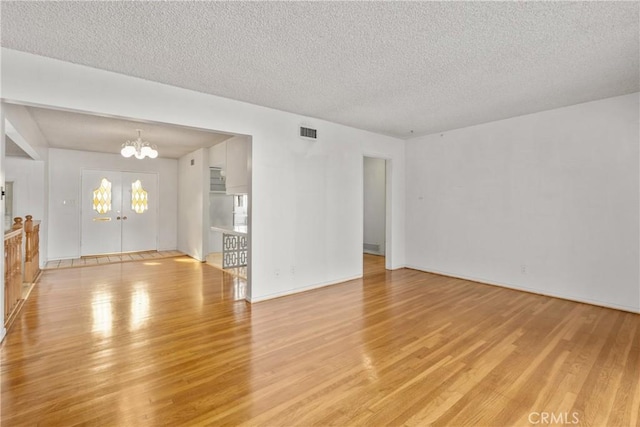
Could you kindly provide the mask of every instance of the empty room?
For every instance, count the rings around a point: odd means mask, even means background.
[[[640,426],[640,2],[424,2],[4,1],[0,2],[0,179],[5,235],[0,313],[0,425],[190,426],[211,425],[284,426]]]

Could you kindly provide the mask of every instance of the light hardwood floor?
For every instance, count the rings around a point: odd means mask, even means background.
[[[382,257],[365,257],[365,278],[252,305],[243,301],[245,283],[205,264],[183,257],[139,262],[45,271],[1,348],[1,426],[37,425],[97,425],[120,426],[151,425],[264,425],[268,426],[351,425],[381,426],[390,425],[489,426],[548,425],[552,414],[556,425],[636,426],[640,418],[640,319],[638,315],[409,270],[384,271]]]

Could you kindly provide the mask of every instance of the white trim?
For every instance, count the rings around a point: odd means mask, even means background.
[[[365,249],[363,249],[363,253],[366,254],[372,255],[385,257],[385,254],[383,253],[373,251]]]
[[[629,312],[637,314],[640,314],[640,308],[636,307],[620,305],[586,298],[581,298],[566,294],[542,291],[537,289],[520,286],[489,281],[488,280],[454,274],[437,270],[423,268],[412,265],[407,265],[406,268],[414,269],[415,270],[449,277],[471,281],[487,285],[500,287],[531,293],[551,297],[582,303]]]
[[[6,335],[6,328],[2,327],[4,328],[0,329],[0,344],[3,341]]]
[[[362,275],[358,275],[356,276],[348,277],[340,279],[334,281],[324,282],[312,285],[307,287],[284,291],[266,295],[255,298],[247,298],[246,300],[251,303],[255,303],[272,299],[295,294],[312,290],[320,288],[343,283],[362,278]]]
[[[60,261],[65,260],[69,260],[78,259],[82,257],[78,255],[79,256],[70,256],[60,257],[53,259],[47,259],[47,261],[46,262]],[[44,264],[46,265],[46,263]]]

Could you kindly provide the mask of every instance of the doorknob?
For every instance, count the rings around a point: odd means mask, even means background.
[[[119,216],[118,215],[116,219],[119,220],[122,218]]]
[[[121,219],[126,220],[127,218],[127,216],[123,216],[123,218]]]

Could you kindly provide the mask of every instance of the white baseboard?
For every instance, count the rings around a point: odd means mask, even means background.
[[[383,256],[384,258],[385,254],[384,253],[373,251],[365,249],[363,251],[364,254],[376,255],[377,256]]]
[[[81,257],[80,255],[76,256],[68,256],[64,257],[48,258],[45,263],[44,265],[46,266],[46,263],[52,261],[70,260],[82,258]]]
[[[357,276],[348,277],[332,281],[324,282],[304,287],[280,292],[257,297],[253,297],[247,300],[251,303],[255,303],[272,299],[282,297],[299,293],[328,286],[334,285],[346,282],[353,280],[362,278],[362,274]]]
[[[620,310],[638,314],[640,314],[640,308],[631,306],[626,306],[577,296],[554,292],[550,292],[533,288],[532,288],[510,284],[499,283],[480,278],[460,275],[433,269],[427,269],[413,265],[407,265],[406,268],[408,268],[424,272],[476,282],[488,285],[495,286],[547,296],[582,303]]]

